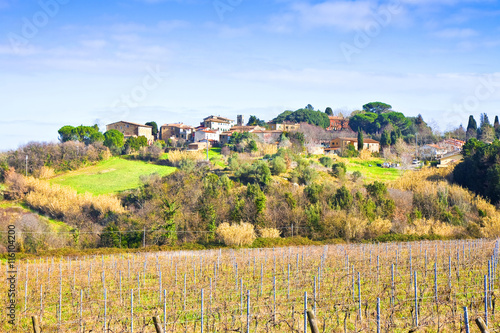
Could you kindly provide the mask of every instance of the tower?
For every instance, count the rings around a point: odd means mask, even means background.
[[[238,115],[237,118],[237,126],[244,126],[244,116],[242,115]]]

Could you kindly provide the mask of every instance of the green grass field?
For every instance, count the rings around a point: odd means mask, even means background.
[[[396,179],[402,175],[402,171],[397,169],[391,168],[383,168],[376,165],[384,163],[384,160],[381,159],[363,160],[355,158],[350,158],[346,164],[347,168],[347,172],[350,174],[356,171],[360,171],[362,175],[364,180],[369,182],[376,181],[383,181],[381,182],[391,181]],[[371,167],[368,165],[372,165]]]
[[[80,193],[89,192],[96,195],[101,194],[115,193],[139,187],[141,183],[140,177],[146,175],[158,174],[161,176],[167,175],[177,170],[173,167],[161,166],[141,161],[133,160],[129,160],[115,157],[94,166],[84,168],[63,174],[51,179],[51,183],[70,186],[77,190]]]

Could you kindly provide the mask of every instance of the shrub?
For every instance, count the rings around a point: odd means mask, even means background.
[[[123,213],[124,211],[119,200],[113,196],[105,195],[93,196],[89,193],[81,194],[77,194],[77,191],[68,187],[53,185],[45,181],[33,178],[29,176],[26,180],[26,186],[29,192],[26,197],[26,202],[32,207],[53,217],[69,219],[74,218],[85,212],[92,212],[96,217],[101,218],[110,213]]]
[[[235,172],[235,176],[240,179],[240,181],[246,184],[252,183],[257,184],[263,187],[267,186],[271,180],[271,172],[266,161],[258,161],[252,164],[246,163],[240,166],[238,170]]]
[[[280,156],[276,156],[271,162],[271,166],[270,168],[273,175],[278,175],[287,171],[285,170],[287,169],[285,160],[281,157]]]
[[[52,168],[44,166],[38,170],[33,171],[33,175],[37,178],[43,179],[47,179],[51,178],[55,176],[55,172]]]
[[[342,177],[347,172],[347,168],[345,164],[346,163],[340,162],[332,165],[332,175],[338,178]]]
[[[352,175],[352,179],[355,183],[358,179],[362,178],[362,173],[358,170],[356,171],[354,171]]]
[[[231,225],[226,222],[221,224],[220,224],[216,231],[217,235],[221,238],[225,245],[230,246],[236,246],[251,245],[256,238],[254,227],[252,224],[248,223],[233,224]]]
[[[416,235],[421,236],[433,234],[438,235],[444,237],[451,237],[457,235],[460,231],[465,229],[461,227],[455,227],[448,224],[437,221],[433,219],[427,219],[423,218],[414,220],[412,225],[407,227],[405,230],[405,234]]]
[[[178,167],[183,160],[190,160],[195,162],[202,161],[206,159],[206,155],[201,151],[187,151],[173,150],[168,153],[168,159],[171,163],[174,166]]]
[[[392,225],[391,221],[387,219],[385,219],[378,217],[380,218],[377,218],[372,222],[368,224],[367,229],[368,237],[370,238],[374,238],[390,232]]]
[[[304,188],[304,192],[306,196],[312,204],[313,204],[317,203],[320,199],[321,194],[323,190],[323,186],[316,184],[312,184]]]
[[[319,159],[319,161],[320,163],[327,168],[331,168],[333,164],[333,160],[330,157],[324,156]]]
[[[280,232],[278,229],[272,228],[261,228],[260,230],[259,228],[259,233],[260,237],[265,238],[279,238],[280,236]]]
[[[17,173],[12,169],[9,170],[5,172],[5,182],[11,192],[11,194],[14,199],[18,199],[23,197],[27,192],[26,180],[25,180],[24,176],[21,175]]]

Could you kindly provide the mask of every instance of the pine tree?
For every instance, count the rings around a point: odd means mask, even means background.
[[[358,127],[358,151],[364,150],[363,149],[364,144],[363,139],[363,134],[362,130]]]

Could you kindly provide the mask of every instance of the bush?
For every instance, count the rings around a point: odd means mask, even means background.
[[[254,227],[252,224],[248,223],[233,224],[231,225],[227,222],[220,224],[215,233],[221,238],[225,245],[230,246],[236,246],[251,245],[256,238]]]
[[[355,183],[358,179],[362,178],[362,173],[358,170],[356,171],[354,171],[352,175],[352,179]]]
[[[96,218],[101,218],[111,213],[123,213],[124,211],[119,200],[113,196],[104,195],[94,196],[88,193],[80,195],[73,188],[56,185],[51,185],[48,182],[30,177],[26,178],[26,186],[29,193],[26,196],[26,203],[32,207],[55,218],[59,218],[67,220],[81,216],[84,212],[88,212]]]
[[[333,160],[330,157],[324,156],[319,159],[319,161],[320,163],[327,168],[331,168],[333,164]]]
[[[272,228],[261,228],[260,230],[259,228],[259,233],[260,237],[265,238],[279,238],[280,236],[280,232],[278,229]]]
[[[282,173],[286,172],[287,169],[285,160],[281,157],[277,156],[270,162],[271,166],[270,168],[273,175],[278,175]]]
[[[347,171],[347,168],[344,162],[340,162],[332,165],[332,175],[338,178],[339,178],[345,175]]]
[[[5,183],[8,187],[11,192],[12,198],[15,199],[19,199],[23,197],[27,193],[28,189],[26,184],[25,177],[17,173],[13,170],[12,169],[5,172]]]
[[[252,164],[246,163],[239,167],[239,169],[235,172],[235,176],[242,182],[246,184],[257,184],[263,187],[267,186],[271,180],[271,172],[266,161],[258,161]]]
[[[182,161],[185,160],[190,160],[196,162],[205,160],[206,158],[205,154],[201,151],[187,151],[173,150],[168,153],[168,159],[173,166],[178,167],[179,167]]]

